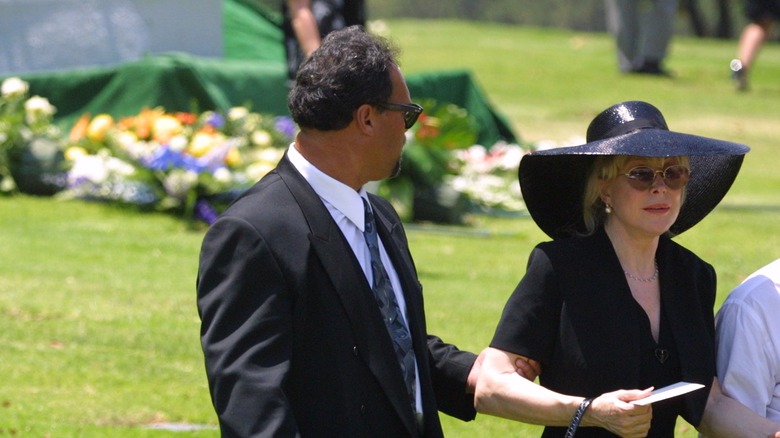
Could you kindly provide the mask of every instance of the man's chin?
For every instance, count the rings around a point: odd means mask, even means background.
[[[398,176],[400,174],[401,170],[401,163],[402,159],[400,158],[399,158],[389,177],[390,178],[394,178]]]

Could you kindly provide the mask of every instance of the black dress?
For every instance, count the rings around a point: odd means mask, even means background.
[[[695,426],[699,424],[715,372],[714,327],[715,273],[711,266],[667,237],[661,237],[657,253],[662,308],[658,343],[652,338],[648,316],[633,297],[611,243],[602,228],[592,236],[558,240],[537,245],[530,256],[526,273],[507,303],[491,344],[495,348],[535,359],[542,364],[541,385],[563,394],[592,397],[620,389],[643,389],[651,386],[658,388],[680,381],[700,383],[706,386],[689,394],[654,404],[650,437],[673,437],[677,416],[681,416]],[[581,427],[576,437],[614,437],[604,429]],[[546,427],[543,437],[564,437],[566,427]]]

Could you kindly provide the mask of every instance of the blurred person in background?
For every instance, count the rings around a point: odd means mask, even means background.
[[[608,28],[615,38],[618,64],[620,71],[624,73],[646,74],[664,76],[672,76],[663,66],[674,31],[674,25],[678,7],[678,0],[605,0]]]
[[[780,0],[745,0],[745,14],[749,22],[742,30],[738,45],[738,58],[731,60],[730,67],[734,83],[737,90],[745,92],[748,88],[748,75],[763,44],[772,30],[776,21],[780,18]]]
[[[284,43],[287,60],[288,74],[289,81],[293,81],[299,67],[304,59],[320,46],[323,38],[330,32],[353,25],[365,26],[366,21],[365,0],[283,0],[282,4]]]

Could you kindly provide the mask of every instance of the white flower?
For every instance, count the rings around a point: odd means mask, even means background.
[[[138,137],[133,132],[127,131],[121,131],[113,136],[114,139],[122,150],[126,151],[132,158],[137,159],[146,153],[146,147],[144,142],[139,141]]]
[[[267,147],[271,145],[272,139],[271,135],[267,131],[261,130],[257,130],[252,133],[251,138],[253,144],[262,147]]]
[[[171,171],[166,177],[163,183],[166,193],[175,198],[184,199],[191,188],[194,187],[198,180],[198,174],[193,171],[188,171],[176,169]]]
[[[168,143],[168,147],[173,151],[180,152],[187,148],[189,141],[186,136],[180,134],[171,138]]]
[[[242,119],[242,118],[246,117],[249,113],[248,109],[244,107],[234,107],[229,110],[228,115],[228,119],[233,121]]]
[[[38,96],[33,96],[25,102],[26,119],[27,123],[32,124],[37,121],[45,119],[52,116],[56,111],[56,109],[46,98]]]
[[[109,155],[100,153],[96,155],[77,154],[69,171],[67,179],[70,186],[77,186],[85,181],[87,181],[97,184],[103,183],[116,177],[132,175],[135,171],[133,166],[123,161]]]
[[[232,174],[228,169],[224,167],[220,167],[214,171],[213,175],[216,181],[223,183],[227,183],[231,182],[232,178]]]
[[[28,83],[17,77],[11,77],[4,80],[0,89],[0,93],[3,97],[8,98],[25,95],[29,91],[29,87]]]

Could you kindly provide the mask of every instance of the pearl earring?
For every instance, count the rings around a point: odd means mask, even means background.
[[[607,203],[604,210],[606,214],[610,214],[612,213],[612,209],[610,205],[608,204]]]

